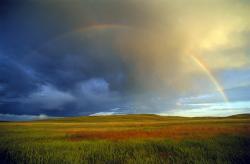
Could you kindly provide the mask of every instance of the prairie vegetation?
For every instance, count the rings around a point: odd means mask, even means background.
[[[0,163],[21,163],[25,164],[42,163],[119,163],[141,163],[145,164],[150,163],[210,163],[249,163],[250,159],[250,115],[240,115],[229,117],[219,118],[210,117],[202,118],[168,117],[153,115],[122,115],[120,116],[102,116],[80,117],[38,121],[24,122],[0,122]]]

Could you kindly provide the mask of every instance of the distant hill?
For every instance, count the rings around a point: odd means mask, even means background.
[[[38,120],[35,122],[41,122],[45,121],[52,122],[66,122],[64,123],[71,122],[86,122],[90,123],[99,122],[139,122],[156,121],[160,121],[186,120],[191,120],[218,119],[237,118],[250,118],[250,114],[242,114],[234,115],[226,117],[191,117],[171,116],[162,116],[154,114],[129,114],[125,115],[114,115],[90,116],[80,116],[72,117],[58,118],[43,120]]]
[[[92,116],[82,116],[70,117],[60,118],[41,120],[36,120],[36,122],[42,122],[46,121],[51,122],[90,122],[88,123],[95,122],[137,122],[156,121],[160,121],[173,120],[186,119],[186,117],[172,116],[162,116],[154,114],[128,114],[124,115],[110,115]]]
[[[250,118],[250,113],[245,113],[247,114],[238,114],[230,116],[227,117],[231,118]]]
[[[226,117],[192,117],[172,116],[162,116],[154,114],[136,114],[116,115],[110,115],[90,116],[83,116],[69,117],[53,118],[49,119],[39,120],[27,121],[30,122],[62,122],[66,123],[77,122],[85,122],[89,123],[102,122],[140,122],[159,121],[165,121],[184,120],[200,120],[219,119],[230,119],[235,118],[235,119],[239,118],[243,118],[250,119],[250,114],[248,113],[246,114],[239,114]],[[0,119],[0,122],[10,122],[8,121],[1,121]],[[20,121],[18,122],[22,122],[24,121]]]

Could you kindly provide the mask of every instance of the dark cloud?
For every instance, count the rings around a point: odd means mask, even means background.
[[[23,115],[7,114],[0,114],[0,120],[3,121],[20,121],[35,120],[40,120],[52,118],[56,118],[54,117],[50,117],[46,115],[42,114],[38,115]]]
[[[2,54],[0,54],[0,71],[1,77],[0,75],[1,96],[9,98],[21,96],[29,94],[32,90],[36,88],[36,79],[33,77],[32,72],[29,67],[24,66],[19,63],[17,62],[19,61],[14,61],[6,56]]]
[[[238,10],[241,6],[231,11],[232,5],[228,5],[222,0],[217,3],[222,7],[212,12],[208,9],[217,2],[198,3],[194,0],[185,8],[180,1],[174,2],[168,1],[164,2],[142,1],[118,1],[114,0],[102,1],[59,0],[49,1],[28,0],[20,1],[14,0],[6,1],[0,1],[0,113],[13,115],[17,114],[34,115],[44,114],[54,116],[86,115],[103,112],[120,113],[159,113],[163,110],[175,108],[179,97],[203,92],[199,91],[190,92],[191,88],[199,88],[192,86],[192,82],[202,77],[200,68],[195,72],[187,53],[191,49],[198,52],[203,52],[203,45],[213,47],[221,43],[214,42],[214,28],[211,24],[218,25],[217,15],[222,20],[230,20],[231,16],[242,16]],[[240,23],[225,21],[223,27],[230,27],[223,30],[225,36],[234,32],[235,25],[244,26]],[[233,55],[240,50],[249,48],[241,45],[240,48],[227,48]],[[209,80],[205,77],[200,88],[208,87]],[[218,52],[225,53],[225,49],[217,50],[208,52]],[[225,17],[219,12],[228,13],[229,17]],[[119,109],[117,112],[112,109]]]

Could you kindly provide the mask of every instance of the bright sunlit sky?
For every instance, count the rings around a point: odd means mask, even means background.
[[[89,115],[151,113],[165,115],[196,116],[225,116],[242,113],[250,113],[250,1],[246,0],[129,0],[42,0],[0,0],[0,120],[17,120],[40,119],[51,117],[59,117]]]

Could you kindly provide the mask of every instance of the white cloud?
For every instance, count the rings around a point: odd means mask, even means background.
[[[113,112],[99,112],[89,115],[92,116],[100,116],[113,115],[123,115],[123,113],[116,112],[112,111]]]
[[[110,115],[114,115],[116,113],[114,112],[100,112],[92,114],[89,116],[101,116]]]

